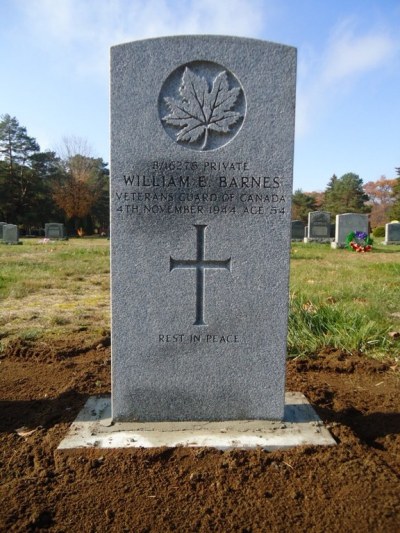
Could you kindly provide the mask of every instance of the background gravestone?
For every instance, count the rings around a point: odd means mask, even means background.
[[[2,230],[3,228],[3,243],[8,244],[21,244],[21,241],[19,241],[19,233],[17,225],[9,224],[4,224]]]
[[[323,242],[330,242],[331,240],[330,234],[331,228],[330,220],[331,216],[330,212],[317,211],[308,213],[308,233],[303,242],[310,242],[314,241]]]
[[[2,240],[3,236],[3,226],[7,224],[4,222],[0,222],[0,240]]]
[[[368,215],[355,213],[348,213],[344,214],[336,215],[336,224],[335,241],[331,243],[332,248],[343,248],[346,244],[346,239],[349,233],[358,231],[367,233],[369,236],[369,228]]]
[[[390,222],[392,223],[387,223],[385,226],[385,239],[383,243],[384,244],[386,245],[391,244],[400,244],[400,223],[394,222]]]
[[[302,241],[304,237],[304,230],[305,226],[303,222],[300,220],[295,220],[291,222],[291,240],[294,241]]]
[[[294,129],[296,50],[291,47],[257,40],[215,36],[181,36],[134,42],[111,48],[111,177],[112,329],[112,411],[114,420],[193,420],[278,419],[283,418],[288,301],[289,255]]]
[[[45,226],[45,238],[51,239],[54,240],[62,240],[66,239],[65,225],[61,223],[46,223]]]

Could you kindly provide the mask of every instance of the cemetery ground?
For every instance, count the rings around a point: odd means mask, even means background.
[[[200,448],[57,451],[57,447],[89,395],[110,394],[109,257],[107,240],[85,239],[41,244],[36,240],[24,240],[23,245],[0,247],[0,473],[0,531],[158,531],[246,532],[267,531],[321,531],[398,532],[400,521],[400,293],[400,246],[376,246],[371,253],[361,254],[344,250],[331,250],[329,245],[293,243],[291,258],[291,306],[288,341],[287,390],[304,392],[338,443],[333,447],[305,447],[275,452],[234,450],[228,451]]]

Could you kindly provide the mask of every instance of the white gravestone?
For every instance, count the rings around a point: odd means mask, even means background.
[[[392,223],[387,223],[385,226],[385,239],[383,243],[381,243],[387,245],[396,244],[400,244],[400,223],[394,222],[390,222]]]
[[[331,244],[332,248],[341,248],[345,247],[346,243],[346,239],[349,233],[358,231],[364,233],[369,234],[369,228],[368,215],[356,213],[348,213],[344,214],[336,215],[335,240]]]

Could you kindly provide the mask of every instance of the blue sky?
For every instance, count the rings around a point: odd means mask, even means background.
[[[168,35],[202,33],[234,35],[257,38],[298,47],[298,67],[294,187],[305,191],[324,190],[333,173],[339,176],[347,172],[356,172],[365,182],[377,180],[381,175],[391,178],[395,177],[395,167],[400,165],[400,0],[0,0],[0,61],[1,67],[0,90],[0,113],[13,115],[40,144],[42,150],[60,148],[63,137],[75,136],[87,140],[94,156],[109,160],[109,48],[113,45],[138,39]]]

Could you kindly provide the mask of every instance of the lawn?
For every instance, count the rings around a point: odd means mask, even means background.
[[[87,337],[98,338],[104,330],[109,330],[110,313],[109,308],[109,242],[105,239],[72,239],[68,241],[57,241],[44,244],[40,240],[25,239],[22,246],[0,246],[0,299],[2,303],[0,313],[0,341],[3,345],[16,337],[28,340],[48,339],[54,337],[68,336],[80,331],[87,331]]]
[[[329,245],[293,243],[291,254],[290,305],[288,345],[288,354],[293,357],[310,355],[331,348],[349,352],[361,352],[376,357],[400,357],[400,340],[393,338],[393,332],[400,332],[400,246],[375,245],[372,253],[360,254],[346,250],[332,250]],[[46,243],[31,239],[25,239],[22,246],[0,246],[0,352],[12,339],[19,338],[28,341],[47,341],[85,331],[89,341],[109,332],[109,240],[85,238]]]
[[[400,246],[384,246],[376,243],[372,252],[362,254],[344,249],[332,250],[329,244],[313,244],[293,243],[291,253],[290,310],[288,344],[289,355],[311,354],[327,348],[335,348],[349,352],[362,352],[377,356],[383,356],[389,353],[393,356],[398,356],[400,352],[400,342],[389,334],[400,331]]]

